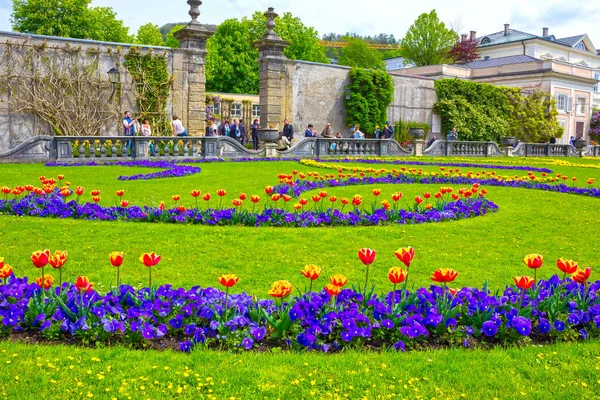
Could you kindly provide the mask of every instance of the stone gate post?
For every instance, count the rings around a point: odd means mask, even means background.
[[[191,22],[184,28],[174,33],[175,37],[180,41],[180,50],[176,51],[175,58],[180,57],[180,63],[174,61],[174,74],[177,68],[181,69],[181,79],[175,81],[175,85],[179,87],[183,95],[180,112],[174,106],[174,113],[181,112],[180,118],[190,135],[199,136],[204,135],[204,131],[206,115],[206,91],[205,60],[207,52],[207,40],[214,34],[201,25],[198,19],[200,12],[199,8],[203,1],[198,0],[188,0],[187,2],[190,6],[189,14],[192,18]]]

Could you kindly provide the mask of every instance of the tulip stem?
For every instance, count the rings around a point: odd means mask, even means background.
[[[524,291],[526,290],[522,289],[521,292],[520,298],[520,302],[519,305],[521,309],[523,304]]]
[[[312,281],[312,279],[310,280],[309,293],[313,292],[312,291],[313,279]]]
[[[42,266],[42,279],[41,283],[42,283],[41,287],[42,291],[42,298],[45,298],[45,281],[44,266]]]
[[[149,271],[149,288],[151,291],[152,287],[152,272],[151,274],[152,269],[150,266]]]
[[[369,265],[367,265],[366,268],[366,279],[365,281],[364,294],[366,298],[367,288],[368,281],[369,269]]]
[[[229,287],[226,287],[226,293],[224,307],[223,315],[223,319],[224,321],[226,320],[226,316],[228,308],[228,295]]]
[[[394,282],[394,286],[392,294],[391,303],[391,312],[392,314],[394,310],[394,306],[395,298],[396,288],[397,284],[395,283]]]
[[[62,268],[63,267],[59,268],[59,295],[62,291]]]
[[[117,267],[117,271],[116,284],[117,288],[120,294],[120,267]]]
[[[408,282],[410,267],[410,263],[407,267],[407,271],[406,278],[404,282],[404,291],[403,295],[405,295],[407,292],[408,288],[407,284]]]

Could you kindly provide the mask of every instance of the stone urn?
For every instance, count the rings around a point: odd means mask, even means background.
[[[257,134],[258,138],[263,144],[265,151],[265,157],[270,158],[277,157],[277,143],[280,139],[279,130],[272,128],[264,128],[258,130]]]
[[[575,140],[574,145],[577,149],[581,149],[587,146],[587,142],[586,140],[578,139],[579,140]]]
[[[502,137],[501,140],[502,145],[505,146],[515,147],[518,142],[516,137]]]
[[[419,128],[410,128],[408,132],[409,136],[415,139],[423,139],[425,135],[425,133],[423,129]]]

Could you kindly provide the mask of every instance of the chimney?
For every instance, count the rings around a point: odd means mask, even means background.
[[[543,29],[543,36],[545,37],[549,35],[549,28],[545,27]]]
[[[461,42],[466,42],[467,40],[468,35],[466,34],[462,34],[461,37]]]
[[[509,29],[510,25],[508,24],[504,24],[504,36],[508,36],[509,34]]]
[[[476,31],[470,31],[470,40],[475,40],[476,38]]]

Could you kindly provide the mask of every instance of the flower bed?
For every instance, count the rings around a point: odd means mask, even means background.
[[[104,162],[88,161],[90,162],[72,163],[48,163],[44,166],[51,167],[87,167],[112,166],[151,168],[163,169],[165,170],[148,174],[139,174],[128,176],[120,176],[116,179],[123,181],[148,180],[155,179],[160,179],[187,176],[197,174],[201,172],[201,168],[192,166],[181,165],[172,161],[132,161]]]
[[[163,205],[158,207],[142,206],[127,206],[104,207],[98,204],[90,203],[80,204],[76,201],[66,202],[57,190],[43,196],[29,194],[20,199],[8,200],[0,200],[0,211],[13,215],[80,219],[91,220],[187,223],[209,225],[277,226],[296,227],[339,226],[367,226],[389,224],[406,224],[447,221],[474,217],[497,211],[499,206],[485,198],[465,199],[449,202],[440,202],[437,207],[431,206],[429,210],[423,207],[410,210],[378,208],[370,212],[355,210],[346,212],[331,209],[308,211],[302,209],[290,212],[280,208],[267,208],[258,212],[251,212],[237,208],[219,209],[187,209],[181,206],[166,210]]]
[[[350,163],[373,164],[385,164],[419,166],[435,166],[448,167],[471,168],[481,168],[503,170],[510,170],[552,173],[553,171],[547,168],[542,168],[518,165],[504,165],[482,164],[469,163],[449,162],[426,162],[401,160],[394,158],[384,158],[355,158],[327,159],[315,159],[316,162],[329,163]]]
[[[489,347],[495,345],[545,343],[560,340],[585,340],[600,336],[600,280],[589,284],[590,268],[581,270],[575,261],[559,259],[556,264],[565,277],[538,281],[530,277],[515,277],[515,286],[507,286],[503,292],[494,295],[487,287],[454,289],[447,286],[459,276],[455,270],[441,269],[433,272],[431,279],[441,285],[407,290],[410,270],[415,254],[413,247],[398,249],[395,255],[407,268],[391,268],[387,275],[395,290],[377,295],[374,287],[368,285],[369,269],[375,260],[376,252],[370,249],[361,249],[358,255],[366,270],[365,285],[344,289],[349,281],[342,275],[332,276],[323,290],[311,291],[323,270],[311,264],[300,272],[310,281],[310,291],[285,301],[294,289],[288,281],[276,281],[268,293],[274,300],[258,300],[247,294],[230,294],[229,290],[241,280],[236,275],[223,275],[217,280],[226,288],[225,292],[212,288],[174,288],[169,285],[136,289],[128,285],[119,285],[106,294],[97,293],[87,277],[78,277],[74,283],[64,283],[53,289],[54,279],[43,272],[44,265],[62,260],[61,269],[66,261],[66,252],[58,252],[53,257],[48,250],[32,253],[34,267],[42,268],[42,276],[34,285],[26,278],[17,278],[10,267],[0,258],[0,312],[0,334],[13,335],[23,332],[45,340],[77,340],[84,344],[123,343],[131,346],[164,348],[176,342],[179,349],[186,352],[197,346],[226,349],[245,349],[282,347],[299,350],[337,351],[348,348],[387,349],[401,350],[437,347]],[[160,263],[160,255],[143,254],[140,260],[150,273]],[[543,266],[543,256],[531,255],[524,258],[526,266],[536,271]],[[112,253],[109,261],[118,269],[123,261],[122,253]]]

